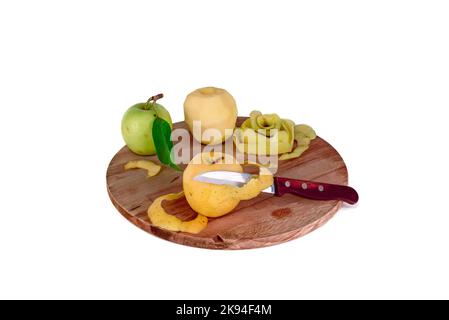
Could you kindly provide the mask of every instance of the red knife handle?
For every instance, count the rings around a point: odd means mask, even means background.
[[[358,203],[358,194],[354,189],[348,186],[339,185],[323,183],[318,182],[294,179],[279,177],[274,177],[275,193],[276,196],[281,196],[286,193],[294,194],[306,198],[317,200],[340,200],[352,204]]]

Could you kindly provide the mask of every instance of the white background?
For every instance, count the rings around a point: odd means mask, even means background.
[[[449,6],[447,1],[128,1],[17,1],[0,1],[0,128],[1,146],[0,169],[0,298],[177,298],[182,299],[263,298],[449,298],[449,211],[447,202],[448,164],[449,50]],[[105,173],[109,160],[123,144],[120,132],[120,118],[129,106],[161,91],[167,96],[161,101],[170,111],[175,121],[183,121],[182,104],[186,94],[195,88],[209,85],[226,88],[236,99],[241,116],[256,108],[311,125],[342,154],[349,169],[350,182],[361,193],[358,207],[342,209],[328,224],[303,238],[270,248],[241,251],[212,251],[180,246],[149,235],[127,222],[110,203],[106,190]]]

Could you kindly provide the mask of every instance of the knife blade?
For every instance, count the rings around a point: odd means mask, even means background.
[[[221,185],[231,185],[237,187],[241,187],[247,183],[254,175],[246,173],[240,173],[232,171],[209,171],[196,176],[194,179],[198,181],[203,182]],[[275,189],[274,185],[262,190],[262,192],[275,194]]]
[[[262,192],[273,194],[277,196],[281,196],[288,193],[315,200],[338,200],[353,204],[357,203],[358,199],[358,195],[355,189],[348,186],[332,184],[320,182],[280,177],[274,177],[274,183],[269,187],[263,190]],[[241,173],[230,171],[210,171],[199,174],[193,180],[220,185],[229,185],[237,187],[241,187],[247,183],[254,175],[246,173]]]

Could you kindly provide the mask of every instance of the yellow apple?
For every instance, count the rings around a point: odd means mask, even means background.
[[[219,217],[232,211],[238,205],[241,200],[248,200],[257,196],[260,192],[273,184],[273,175],[268,169],[259,165],[259,175],[249,180],[246,184],[241,187],[237,187],[229,185],[220,185],[203,182],[195,180],[196,176],[205,172],[221,170],[226,171],[243,172],[243,168],[234,157],[226,153],[214,152],[200,153],[195,156],[188,165],[183,174],[183,188],[185,195],[187,201],[193,210],[206,217]]]

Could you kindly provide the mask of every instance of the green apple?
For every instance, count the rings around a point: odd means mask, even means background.
[[[122,119],[121,126],[121,130],[123,138],[126,144],[131,151],[139,155],[154,155],[156,151],[153,140],[152,131],[153,123],[157,116],[167,121],[172,128],[172,121],[169,112],[161,105],[155,102],[157,99],[162,98],[162,94],[160,94],[152,97],[145,103],[138,103],[130,107],[125,113]]]

